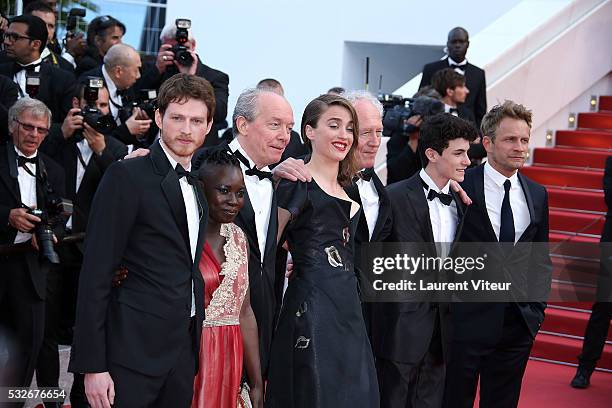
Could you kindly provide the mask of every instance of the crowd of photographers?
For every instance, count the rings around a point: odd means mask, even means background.
[[[209,143],[219,142],[218,131],[226,128],[229,76],[204,64],[196,51],[196,40],[192,37],[190,20],[178,19],[165,26],[160,35],[161,46],[157,55],[149,61],[143,61],[135,48],[122,42],[127,27],[115,17],[102,16],[92,19],[83,33],[77,29],[84,24],[85,9],[72,9],[68,14],[65,39],[56,39],[57,5],[56,1],[23,1],[23,14],[8,19],[0,15],[0,33],[3,45],[0,55],[0,220],[0,260],[3,272],[0,282],[0,339],[13,339],[13,344],[0,344],[0,353],[9,350],[8,361],[0,361],[0,365],[11,369],[0,373],[0,384],[6,385],[6,379],[19,379],[19,385],[28,386],[35,373],[38,387],[57,387],[60,374],[58,344],[71,344],[78,276],[82,260],[82,244],[91,203],[104,171],[134,148],[147,147],[155,141],[160,131],[153,121],[158,88],[169,78],[179,72],[193,74],[204,78],[212,84],[216,98],[215,125],[207,139]],[[82,379],[77,376],[73,385],[71,399],[73,406],[87,406]],[[46,401],[45,406],[62,406]],[[13,336],[5,335],[8,327]]]
[[[216,104],[213,127],[206,139],[205,146],[222,142],[231,131],[220,137],[219,131],[227,128],[228,75],[204,64],[197,53],[189,19],[178,19],[165,26],[160,35],[161,47],[154,59],[144,62],[133,47],[122,42],[127,26],[111,16],[99,16],[90,21],[84,34],[77,29],[85,14],[84,9],[72,9],[68,15],[66,38],[56,39],[57,10],[55,1],[24,1],[24,14],[8,19],[0,17],[3,46],[0,56],[0,218],[4,223],[0,230],[0,259],[6,267],[0,286],[0,322],[15,329],[18,344],[0,346],[20,350],[10,367],[16,372],[6,373],[7,378],[18,378],[23,386],[29,385],[35,372],[38,387],[57,387],[59,376],[58,344],[70,344],[74,317],[77,282],[82,259],[82,240],[87,228],[89,209],[98,185],[106,168],[134,149],[151,145],[160,134],[153,117],[157,92],[164,81],[179,72],[197,75],[209,81],[214,89]],[[387,160],[388,184],[410,177],[422,168],[417,152],[419,126],[427,116],[446,111],[472,121],[478,126],[484,112],[470,107],[466,76],[451,65],[434,73],[417,94],[409,100],[391,95],[381,96],[385,111],[385,135],[390,137]],[[82,377],[76,374],[71,396],[72,406],[86,406]],[[295,151],[299,157],[307,151],[296,132],[286,152]],[[484,156],[477,148],[470,154],[474,163]],[[448,54],[461,62],[468,47],[464,43],[463,55]],[[459,43],[463,33],[458,31]]]

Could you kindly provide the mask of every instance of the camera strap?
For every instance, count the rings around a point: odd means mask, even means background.
[[[77,143],[76,149],[77,157],[79,161],[83,168],[84,169],[88,168],[87,167],[87,164],[84,159],[82,155],[81,151]]]

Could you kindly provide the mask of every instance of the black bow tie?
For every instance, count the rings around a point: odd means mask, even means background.
[[[185,177],[188,183],[192,185],[196,182],[197,178],[192,172],[185,170],[181,164],[177,164],[175,168],[175,170],[177,174],[179,179],[183,177]]]
[[[25,65],[25,66],[20,64],[16,62],[14,62],[13,67],[13,76],[23,70],[25,70],[28,72],[35,72],[36,66],[37,68],[40,64],[41,63],[33,64]]]
[[[457,113],[458,115],[458,109],[456,108],[449,108],[449,112],[450,114]]]
[[[457,68],[463,71],[465,71],[465,68],[466,64],[461,65],[457,64],[449,63],[449,67],[454,69]]]
[[[37,160],[37,156],[36,156],[29,158],[19,155],[17,157],[18,167],[25,167],[26,163],[27,163],[37,164],[38,158]]]
[[[371,180],[374,174],[375,173],[373,168],[367,168],[363,170],[359,172],[358,171],[358,176],[362,179],[368,182]]]
[[[421,179],[422,184],[424,188],[429,190],[428,192],[427,199],[430,201],[435,200],[433,199],[438,198],[441,203],[445,205],[450,205],[453,200],[453,198],[450,194],[440,193],[430,188],[428,184],[423,180]]]
[[[250,166],[248,159],[237,150],[232,153],[241,163],[247,167],[245,174],[247,176],[258,176],[259,180],[268,179],[272,181],[272,172],[260,170],[256,168],[256,165]]]

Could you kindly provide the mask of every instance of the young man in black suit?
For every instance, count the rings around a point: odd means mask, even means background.
[[[464,108],[470,111],[474,117],[477,126],[480,126],[481,121],[487,110],[485,73],[481,68],[469,63],[466,59],[466,55],[469,44],[469,39],[467,31],[463,28],[457,27],[451,30],[448,35],[447,46],[448,56],[441,60],[424,65],[421,82],[419,88],[420,89],[431,84],[433,74],[438,71],[445,68],[451,68],[466,77],[466,85],[470,92],[464,104]]]
[[[155,119],[161,131],[161,139],[153,145],[149,156],[117,162],[108,168],[98,188],[90,213],[83,265],[80,277],[75,330],[69,371],[85,374],[85,390],[90,404],[121,407],[169,406],[188,407],[191,403],[204,312],[203,301],[204,285],[198,266],[201,255],[208,207],[200,187],[190,173],[192,156],[210,130],[215,106],[213,89],[208,82],[196,76],[179,74],[165,82],[160,91]],[[129,268],[130,277],[117,289],[109,285],[119,264]]]
[[[71,102],[75,92],[75,85],[74,76],[70,73],[47,63],[42,63],[41,53],[45,49],[48,35],[45,23],[38,17],[31,15],[22,15],[13,18],[4,35],[4,46],[10,61],[0,64],[0,74],[7,76],[17,84],[20,98],[27,96],[26,89],[26,79],[29,72],[39,73],[40,79],[40,84],[37,95],[33,96],[47,105],[52,113],[54,123],[61,123],[64,119],[71,106]]]
[[[48,260],[32,249],[34,240],[33,230],[42,220],[27,211],[34,208],[47,209],[48,199],[64,197],[64,174],[62,168],[38,149],[48,132],[51,122],[51,112],[41,101],[23,97],[11,107],[8,114],[10,134],[12,141],[0,146],[0,246],[10,245],[11,249],[0,256],[2,271],[0,277],[0,332],[8,333],[9,338],[0,339],[0,344],[9,345],[8,359],[0,377],[3,386],[29,387],[43,339],[47,274],[51,265]],[[16,347],[9,347],[12,342]]]
[[[441,100],[444,104],[444,112],[457,116],[465,120],[476,123],[473,112],[465,107],[464,103],[470,92],[465,83],[465,77],[454,70],[450,68],[445,68],[434,73],[432,80],[432,87],[442,96]]]
[[[388,241],[412,243],[440,243],[437,252],[432,245],[428,256],[446,257],[448,250],[443,244],[453,243],[461,233],[461,224],[467,209],[451,188],[451,180],[463,181],[464,173],[470,162],[467,154],[470,144],[477,136],[477,130],[469,123],[448,113],[441,113],[430,117],[423,122],[420,132],[419,151],[426,167],[410,178],[390,185],[387,190],[393,213],[393,229]],[[426,302],[407,302],[403,303],[378,303],[373,305],[373,318],[372,333],[381,397],[381,407],[440,407],[442,403],[445,372],[445,361],[448,357],[449,327],[449,316],[448,305]]]
[[[463,242],[509,243],[512,253],[505,252],[508,246],[503,246],[503,252],[490,251],[488,262],[494,262],[533,282],[528,301],[488,303],[455,303],[451,304],[452,336],[451,353],[446,375],[445,406],[450,408],[473,407],[477,385],[480,377],[480,407],[517,407],[522,379],[534,339],[544,318],[545,301],[550,285],[552,266],[549,254],[543,244],[530,246],[525,243],[547,243],[549,233],[547,192],[543,186],[518,173],[527,158],[532,116],[531,112],[522,105],[508,101],[491,109],[482,120],[483,145],[487,152],[487,163],[467,171],[462,186],[472,200],[459,239]],[[521,256],[514,256],[516,247],[521,251]]]

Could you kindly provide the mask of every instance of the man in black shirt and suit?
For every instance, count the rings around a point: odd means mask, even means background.
[[[8,134],[8,109],[17,101],[19,93],[17,85],[9,78],[3,75],[0,75],[0,144],[6,142],[5,138]]]
[[[456,241],[461,232],[464,215],[468,209],[451,187],[451,180],[463,181],[464,173],[470,162],[467,154],[470,144],[477,136],[477,130],[470,123],[446,113],[440,113],[426,119],[421,127],[419,147],[425,167],[410,178],[390,185],[387,190],[393,213],[393,229],[388,241],[411,243],[432,243],[426,256],[445,258],[451,250],[447,245]],[[382,407],[440,407],[442,403],[445,372],[445,362],[448,358],[448,344],[450,340],[449,305],[429,302],[375,303],[373,309],[372,338],[379,380]]]
[[[38,17],[31,15],[21,15],[13,18],[5,34],[4,45],[11,62],[0,63],[0,74],[7,76],[12,79],[18,85],[20,98],[26,96],[26,79],[29,72],[37,72],[40,77],[40,86],[36,95],[29,95],[43,102],[48,106],[52,113],[54,123],[61,123],[70,109],[75,90],[75,83],[73,75],[50,64],[42,63],[41,53],[45,48],[48,35],[45,23]]]
[[[471,111],[477,125],[479,127],[483,117],[487,110],[485,73],[482,69],[471,64],[466,59],[466,55],[469,44],[469,39],[467,31],[463,28],[457,27],[451,30],[448,35],[447,48],[448,56],[441,60],[424,65],[421,82],[418,89],[431,85],[433,74],[438,71],[445,68],[451,68],[466,77],[466,85],[470,92],[465,101],[464,105],[465,109]]]
[[[136,86],[141,89],[147,88],[158,89],[165,80],[180,72],[192,74],[203,78],[210,82],[214,89],[217,107],[215,113],[212,130],[206,139],[205,146],[219,145],[223,141],[219,138],[218,131],[227,127],[226,117],[229,92],[229,75],[204,64],[200,55],[196,53],[196,41],[192,34],[192,30],[188,28],[188,39],[184,44],[194,61],[191,65],[185,65],[179,62],[175,57],[172,47],[177,44],[176,36],[177,28],[175,23],[169,23],[163,29],[160,35],[161,45],[155,64],[146,66],[143,70],[143,77]]]
[[[444,112],[454,115],[468,121],[475,123],[475,118],[473,112],[465,107],[464,103],[470,92],[465,83],[465,77],[454,70],[450,68],[445,68],[434,73],[432,80],[432,87],[442,96],[441,100],[444,104]]]
[[[160,90],[155,120],[162,132],[160,140],[153,145],[149,156],[116,162],[107,169],[99,186],[90,212],[83,264],[80,277],[75,331],[69,371],[85,374],[85,389],[89,403],[130,407],[165,406],[188,407],[191,403],[204,311],[203,299],[204,285],[198,266],[202,251],[208,207],[201,189],[190,172],[192,155],[203,142],[212,125],[215,104],[213,90],[209,83],[196,76],[181,74],[166,81]],[[129,269],[130,277],[118,288],[111,288],[111,281],[117,267],[122,264]]]
[[[484,164],[467,171],[462,186],[472,200],[459,238],[461,242],[480,242],[503,243],[498,253],[491,250],[487,261],[508,269],[516,276],[523,275],[530,283],[528,301],[488,303],[455,303],[451,304],[452,340],[450,359],[447,368],[445,396],[445,407],[473,407],[477,385],[480,377],[480,406],[502,408],[518,406],[522,379],[534,339],[542,323],[551,280],[552,265],[548,251],[542,247],[546,244],[530,245],[526,243],[547,243],[549,231],[547,192],[543,186],[518,173],[527,158],[532,113],[522,105],[507,101],[492,108],[483,119],[481,128],[488,161]]]
[[[51,263],[33,250],[33,228],[41,222],[40,218],[27,212],[34,208],[45,209],[49,198],[61,198],[64,193],[64,175],[60,166],[47,156],[39,151],[39,146],[47,134],[51,123],[51,112],[41,101],[23,97],[9,109],[9,130],[13,141],[0,146],[0,246],[13,246],[0,256],[3,271],[0,275],[0,324],[10,336],[0,343],[9,345],[9,353],[2,379],[3,386],[29,387],[43,339],[47,274]]]

